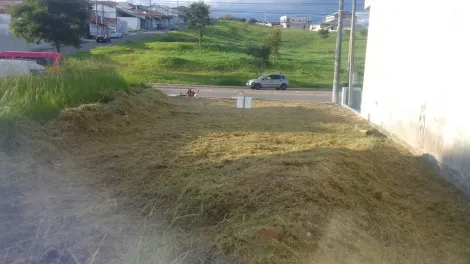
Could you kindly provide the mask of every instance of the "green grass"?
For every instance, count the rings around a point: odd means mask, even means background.
[[[119,45],[100,47],[86,53],[79,53],[65,60],[59,74],[51,74],[47,77],[27,76],[0,79],[0,118],[13,117],[32,117],[39,119],[54,117],[64,108],[100,100],[103,91],[126,89],[130,86],[141,86],[146,82],[219,85],[243,85],[249,79],[256,77],[256,69],[252,66],[251,59],[244,51],[249,44],[262,43],[265,38],[273,29],[237,22],[221,21],[212,26],[205,37],[202,52],[199,49],[195,33],[182,31],[157,36],[151,39],[132,42],[128,41]],[[269,66],[264,72],[285,73],[291,81],[291,87],[320,88],[331,87],[333,70],[335,40],[334,33],[329,39],[323,40],[314,32],[291,30],[283,30],[283,45],[280,51],[281,57]],[[362,76],[364,61],[365,41],[360,35],[357,43],[359,76]],[[347,56],[347,39],[343,51],[344,59],[342,68],[346,70]],[[343,70],[343,77],[347,74]]]
[[[153,38],[111,46],[97,48],[89,52],[74,55],[81,58],[104,58],[119,65],[120,72],[130,84],[135,85],[144,82],[220,85],[244,85],[247,79],[256,78],[256,71],[251,62],[251,58],[244,53],[247,46],[254,43],[262,43],[265,38],[273,29],[238,22],[220,21],[210,28],[204,39],[202,54],[197,43],[197,37],[194,33],[181,31],[158,36]],[[327,88],[332,86],[335,43],[335,32],[326,40],[320,39],[318,33],[298,30],[282,30],[283,44],[280,51],[282,57],[267,67],[264,72],[286,73],[291,82],[291,87],[314,88]],[[358,33],[357,48],[357,59],[359,76],[361,80],[363,74],[366,40]],[[348,38],[343,41],[343,82],[346,82]]]
[[[36,119],[44,119],[57,116],[61,109],[68,107],[73,107],[83,103],[96,102],[101,99],[104,91],[111,90],[118,90],[127,89],[128,86],[124,78],[120,76],[116,69],[102,60],[84,60],[69,58],[61,66],[60,73],[52,73],[47,76],[18,76],[0,79],[0,119],[10,119],[20,117],[32,117]]]

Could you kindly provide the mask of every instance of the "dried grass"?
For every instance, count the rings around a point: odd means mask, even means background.
[[[255,108],[245,111],[244,118],[231,101],[178,98],[170,100],[157,91],[148,90],[119,95],[108,105],[85,106],[65,111],[60,120],[50,128],[62,131],[60,143],[74,155],[80,166],[85,167],[128,200],[128,205],[145,215],[156,211],[165,216],[169,223],[214,244],[215,251],[222,250],[231,263],[468,263],[470,256],[470,209],[468,204],[419,159],[386,138],[368,136],[364,132],[369,126],[342,108],[327,104],[266,102],[254,101]]]

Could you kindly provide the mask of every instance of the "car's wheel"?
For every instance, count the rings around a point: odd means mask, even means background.
[[[286,90],[287,89],[287,85],[286,84],[282,84],[280,87],[281,90]]]
[[[96,43],[99,43],[98,39],[97,41],[96,39]]]
[[[261,89],[261,85],[258,83],[254,85],[254,89],[259,90]]]

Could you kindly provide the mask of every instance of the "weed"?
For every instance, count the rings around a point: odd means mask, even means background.
[[[71,58],[64,61],[58,73],[51,73],[46,76],[17,76],[0,79],[0,118],[13,117],[32,117],[36,119],[46,119],[57,116],[61,109],[68,107],[73,107],[83,103],[96,102],[100,100],[102,92],[109,90],[120,90],[127,89],[128,86],[124,78],[119,75],[116,68],[106,63],[103,60],[91,59],[84,60]]]

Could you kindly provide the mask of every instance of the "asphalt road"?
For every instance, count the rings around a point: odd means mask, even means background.
[[[180,93],[185,94],[190,87],[195,91],[199,90],[198,97],[229,99],[234,99],[240,95],[250,96],[255,100],[264,100],[287,101],[318,102],[331,102],[331,91],[325,90],[290,89],[283,91],[279,91],[274,89],[266,90],[254,90],[242,87],[232,87],[234,88],[211,86],[189,86],[183,85],[179,86],[169,85],[160,85],[154,84],[153,87],[162,91],[169,96],[178,96]]]
[[[82,44],[80,49],[77,49],[73,47],[62,47],[61,49],[61,53],[65,55],[70,55],[75,53],[80,52],[88,51],[97,47],[113,45],[125,42],[129,40],[130,41],[142,39],[149,38],[156,35],[157,34],[164,34],[167,32],[163,31],[150,31],[146,32],[132,33],[122,36],[124,37],[120,39],[112,39],[110,43],[96,43],[96,41],[92,40],[86,40],[88,41]]]

